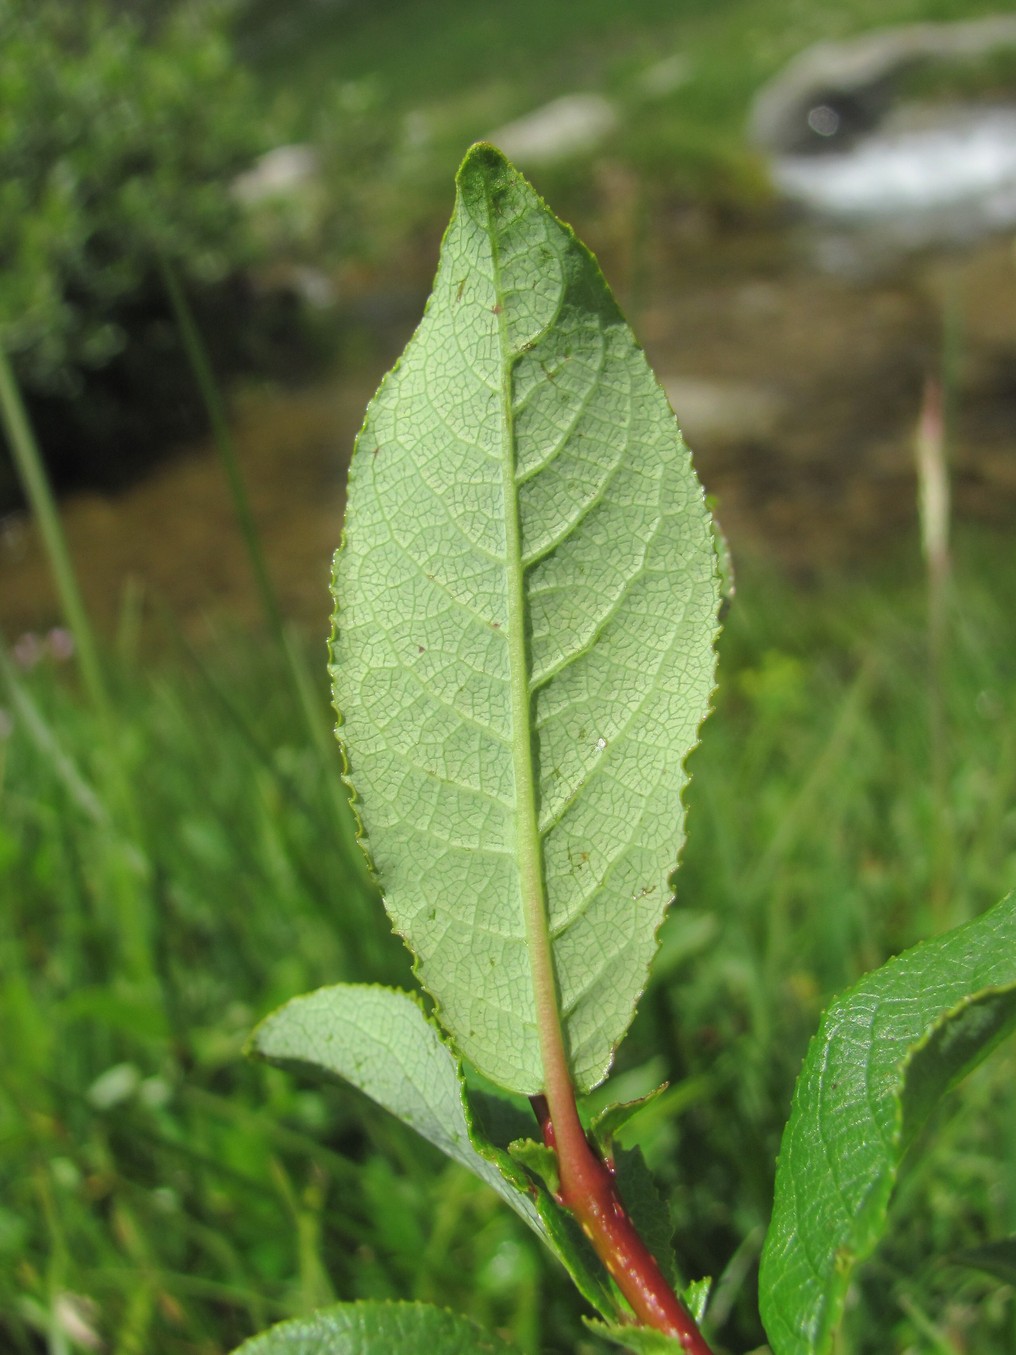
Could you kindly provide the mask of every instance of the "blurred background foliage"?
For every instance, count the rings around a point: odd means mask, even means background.
[[[0,93],[3,109],[1,156],[4,271],[0,318],[8,348],[18,356],[19,371],[33,387],[66,395],[80,394],[83,370],[104,366],[124,350],[128,335],[116,319],[125,307],[142,302],[155,289],[157,264],[163,257],[188,278],[211,285],[248,260],[240,212],[223,187],[263,146],[264,128],[257,125],[253,83],[234,62],[221,17],[208,5],[199,16],[182,9],[169,13],[154,31],[132,12],[114,13],[96,3],[20,5],[8,0],[0,17]]]
[[[563,92],[598,90],[619,109],[618,125],[598,145],[542,166],[541,187],[566,219],[581,218],[598,248],[628,241],[667,211],[692,203],[714,220],[765,211],[772,198],[765,166],[743,136],[751,94],[794,53],[815,40],[841,38],[869,24],[969,17],[992,10],[987,0],[855,0],[831,10],[806,0],[640,1],[624,11],[601,0],[575,11],[526,1],[511,8],[403,1],[299,0],[281,7],[254,0],[174,0],[167,4],[1,0],[0,22],[0,329],[42,432],[47,458],[61,483],[114,483],[146,465],[164,444],[200,427],[202,415],[186,387],[160,274],[165,265],[180,274],[224,373],[293,374],[344,342],[343,325],[316,326],[312,306],[293,305],[316,291],[356,308],[356,297],[418,281],[446,213],[446,186],[465,145]],[[259,187],[255,203],[242,203],[237,180],[271,149],[297,143],[309,150],[314,168],[298,192]],[[9,474],[0,484],[0,504],[15,492]],[[1004,60],[993,78],[1011,77],[1013,62]]]
[[[107,701],[83,684],[51,590],[26,607],[0,594],[0,1348],[14,1352],[221,1355],[260,1326],[334,1298],[413,1297],[464,1309],[534,1352],[605,1350],[580,1327],[581,1307],[522,1227],[481,1188],[359,1097],[247,1065],[241,1051],[253,1022],[291,995],[336,980],[414,982],[351,840],[324,679],[325,573],[339,532],[337,400],[327,391],[325,433],[302,430],[282,403],[273,474],[255,446],[260,404],[237,437],[270,572],[298,571],[314,626],[280,628],[270,605],[224,616],[217,604],[247,567],[215,459],[200,480],[169,481],[145,521],[165,563],[165,596],[102,570],[96,553],[76,557],[82,588],[100,622]],[[992,9],[974,0],[724,0],[467,5],[456,0],[175,0],[0,0],[0,332],[54,478],[65,486],[122,484],[207,419],[165,280],[176,278],[228,397],[238,377],[278,388],[338,364],[357,411],[415,322],[449,207],[451,178],[465,144],[565,92],[602,91],[621,112],[600,145],[540,167],[538,187],[602,256],[626,306],[658,325],[678,264],[703,290],[685,346],[730,367],[708,300],[730,257],[715,251],[735,234],[767,286],[781,283],[770,229],[782,211],[743,127],[752,93],[801,47],[883,22],[968,18]],[[688,849],[656,969],[611,1089],[621,1099],[671,1083],[633,1130],[672,1199],[680,1265],[718,1279],[713,1311],[720,1347],[740,1354],[762,1343],[753,1290],[779,1137],[805,1044],[828,997],[895,950],[993,903],[1016,878],[1016,638],[1011,527],[957,524],[945,649],[931,641],[915,506],[907,503],[874,549],[836,570],[798,549],[790,568],[734,539],[739,581],[722,644],[719,702],[692,763]],[[965,1250],[1016,1231],[1013,1057],[1004,1051],[941,1110],[901,1184],[895,1230],[853,1295],[844,1350],[953,1353],[1016,1348],[1013,1287],[959,1263]],[[299,193],[237,189],[267,151],[298,145],[314,170]],[[793,463],[762,477],[778,538],[817,537],[793,497]],[[918,372],[942,343],[935,310],[926,335],[880,351],[870,365]],[[827,458],[851,441],[850,418],[875,399],[866,387],[818,426]],[[112,549],[139,499],[93,499]],[[30,529],[16,513],[3,520],[0,590]],[[751,440],[727,482],[728,504],[767,451]],[[306,547],[308,504],[326,498],[326,539]],[[832,522],[868,475],[863,466],[833,496]],[[281,539],[288,482],[307,498]],[[327,480],[304,457],[306,440],[324,444]],[[191,529],[200,518],[218,546],[210,564]],[[761,294],[755,278],[741,298],[747,328]],[[1012,77],[1005,63],[977,77],[992,90]],[[801,341],[821,352],[821,323]]]
[[[253,81],[234,59],[223,5],[144,7],[3,0],[0,17],[0,331],[19,377],[41,416],[54,462],[74,458],[79,477],[91,452],[93,478],[103,482],[102,461],[128,461],[116,446],[126,436],[145,445],[138,429],[167,418],[179,397],[165,363],[173,366],[175,335],[168,327],[159,266],[167,263],[204,294],[211,310],[225,286],[253,257],[252,243],[227,184],[273,137],[262,114]],[[169,435],[194,427],[193,420],[170,418]],[[83,437],[88,443],[85,454],[70,449]]]

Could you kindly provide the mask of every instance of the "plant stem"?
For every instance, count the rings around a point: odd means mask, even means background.
[[[677,1338],[688,1355],[712,1355],[689,1311],[668,1285],[656,1261],[635,1230],[617,1193],[611,1171],[589,1144],[579,1118],[564,1034],[549,923],[537,798],[538,772],[534,759],[531,731],[535,728],[528,632],[529,623],[517,469],[515,421],[511,374],[515,357],[501,300],[506,295],[494,222],[498,210],[492,198],[488,203],[498,337],[503,362],[502,407],[502,480],[505,520],[506,606],[517,840],[520,893],[531,971],[545,1094],[534,1098],[546,1142],[557,1156],[560,1184],[559,1202],[573,1214],[641,1324]]]
[[[581,1125],[575,1101],[570,1093],[554,1110],[549,1097],[533,1097],[532,1102],[546,1145],[556,1153],[560,1180],[559,1203],[573,1214],[641,1324],[675,1337],[689,1355],[713,1355],[689,1310],[668,1284],[656,1260],[635,1229],[619,1195],[611,1168],[592,1148]]]
[[[183,347],[208,416],[215,445],[228,485],[238,526],[245,547],[266,623],[286,664],[292,691],[313,745],[327,773],[326,785],[330,793],[347,864],[358,874],[360,887],[374,894],[364,858],[356,842],[353,818],[349,811],[348,795],[333,770],[338,766],[332,734],[320,714],[309,677],[291,635],[286,626],[260,538],[223,401],[206,348],[186,295],[169,261],[160,256],[159,263],[165,290],[178,327]]]
[[[84,682],[94,708],[107,726],[113,726],[112,705],[94,637],[71,560],[55,500],[47,479],[42,458],[6,351],[0,341],[0,422],[6,434],[16,470],[43,540],[64,615],[71,630]]]
[[[949,734],[945,700],[946,661],[948,654],[948,622],[951,561],[949,538],[950,514],[950,490],[947,449],[946,394],[942,384],[929,378],[925,384],[915,444],[918,479],[920,524],[927,579],[928,681],[929,732],[933,816],[932,863],[932,906],[936,924],[945,927],[952,880],[954,834],[949,801]]]
[[[40,533],[65,619],[71,631],[84,686],[101,730],[96,765],[104,791],[97,798],[72,765],[37,712],[29,720],[27,699],[18,696],[11,663],[2,655],[0,673],[27,721],[26,728],[43,754],[58,770],[75,799],[104,831],[97,838],[101,850],[110,850],[106,893],[121,948],[120,976],[154,992],[155,976],[150,912],[144,903],[148,864],[141,848],[142,837],[134,789],[126,767],[119,725],[106,675],[76,575],[54,494],[47,478],[43,459],[8,355],[0,339],[0,426],[6,435],[16,471]]]
[[[190,307],[173,268],[164,257],[159,259],[163,284],[176,321],[186,357],[190,365],[211,425],[213,440],[225,473],[237,521],[251,567],[259,597],[267,622],[281,648],[285,648],[284,629],[281,612],[268,569],[233,442],[225,409],[205,347]]]

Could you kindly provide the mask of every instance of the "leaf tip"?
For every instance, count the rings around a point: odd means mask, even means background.
[[[490,143],[481,141],[473,144],[467,151],[456,177],[456,185],[460,195],[469,195],[478,191],[496,195],[498,190],[507,188],[509,184],[519,178],[518,172],[500,149]]]
[[[479,141],[469,147],[459,169],[459,177],[470,172],[502,172],[510,167],[510,163],[502,151],[489,142]]]

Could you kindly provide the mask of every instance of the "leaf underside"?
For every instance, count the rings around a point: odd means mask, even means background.
[[[611,1318],[618,1309],[584,1237],[545,1190],[539,1188],[505,1150],[489,1140],[477,1124],[465,1092],[460,1064],[413,995],[374,985],[335,985],[293,999],[261,1021],[250,1040],[250,1051],[274,1065],[321,1078],[349,1083],[407,1124],[446,1155],[476,1175],[514,1209],[565,1267],[579,1290],[598,1311]]]
[[[760,1307],[774,1355],[823,1355],[831,1350],[854,1267],[871,1253],[885,1230],[890,1196],[904,1152],[937,1100],[1016,1027],[1016,892],[980,918],[901,955],[865,978],[829,1008],[807,1054],[780,1151],[773,1216],[761,1260]]]
[[[252,1052],[279,1067],[348,1082],[419,1133],[450,1158],[464,1166],[497,1191],[546,1242],[548,1236],[530,1196],[509,1181],[491,1158],[480,1154],[465,1099],[459,1064],[412,995],[378,985],[335,985],[293,999],[260,1022],[251,1039]]]
[[[459,1051],[495,1083],[528,1095],[544,1086],[531,947],[549,939],[559,1008],[576,1089],[583,1092],[603,1080],[645,982],[681,841],[683,765],[707,709],[713,683],[718,573],[709,515],[673,414],[592,258],[493,147],[471,150],[458,174],[456,210],[444,240],[437,278],[421,325],[370,407],[352,459],[345,531],[335,570],[336,623],[331,669],[349,782],[390,915],[417,958],[417,969]]]
[[[336,1305],[305,1317],[284,1322],[242,1344],[232,1355],[393,1355],[393,1351],[403,1355],[519,1355],[517,1348],[484,1331],[464,1317],[421,1303],[362,1302]]]

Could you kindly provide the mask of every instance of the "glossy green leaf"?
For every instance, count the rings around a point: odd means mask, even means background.
[[[563,1264],[581,1293],[602,1314],[613,1317],[617,1308],[596,1258],[574,1223],[546,1191],[537,1186],[508,1152],[487,1139],[475,1122],[465,1091],[460,1064],[413,996],[380,986],[338,984],[294,999],[261,1021],[250,1041],[250,1052],[280,1067],[351,1084],[406,1123],[453,1160],[461,1164],[490,1186],[522,1217]]]
[[[419,973],[458,1049],[496,1084],[530,1095],[544,1086],[531,947],[550,938],[559,1005],[575,1083],[583,1091],[602,1081],[644,986],[681,841],[683,768],[712,693],[718,583],[711,519],[671,410],[590,255],[495,149],[478,145],[466,157],[432,295],[418,331],[370,407],[352,460],[343,548],[336,557],[332,679],[350,785],[390,915],[416,955]]]
[[[281,1323],[240,1345],[233,1355],[396,1355],[492,1355],[519,1355],[518,1349],[491,1333],[486,1333],[467,1318],[421,1303],[362,1302],[336,1305],[304,1317]]]
[[[761,1260],[760,1307],[774,1355],[822,1355],[831,1350],[854,1266],[872,1252],[885,1229],[889,1200],[903,1153],[936,1101],[1016,1027],[1016,894],[1012,894],[981,918],[912,949],[863,979],[829,1008],[805,1060],[780,1153],[773,1216]]]

